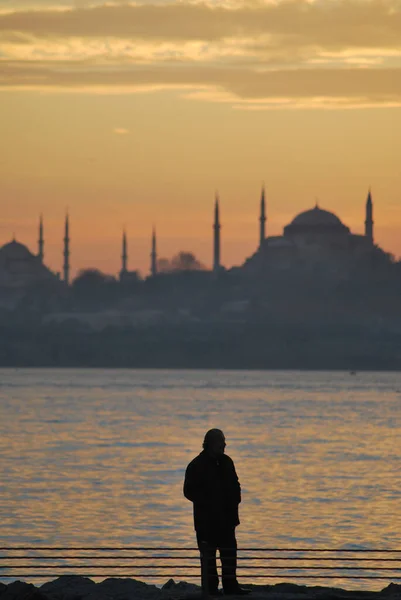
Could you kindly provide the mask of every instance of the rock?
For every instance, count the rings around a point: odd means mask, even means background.
[[[201,600],[201,586],[183,581],[176,582],[172,579],[167,580],[162,588],[130,578],[108,578],[98,584],[86,577],[74,576],[61,576],[56,580],[46,583],[39,588],[24,582],[16,581],[8,585],[0,584],[0,600]],[[253,591],[248,600],[401,600],[401,584],[391,583],[380,592],[366,591],[355,591],[319,586],[309,586],[283,582],[273,585],[245,585]]]
[[[161,588],[163,592],[166,588],[169,592],[173,591],[181,593],[180,594],[192,593],[201,592],[201,587],[195,584],[190,583],[183,581],[176,583],[171,579]]]
[[[161,590],[166,590],[170,589],[176,585],[175,581],[171,578],[162,586]]]
[[[20,581],[16,581],[8,585],[3,585],[0,589],[0,596],[1,600],[47,600],[46,596],[33,585],[25,582]]]
[[[126,578],[107,578],[103,582],[96,584],[96,588],[93,592],[91,589],[91,594],[100,594],[102,598],[109,597],[118,600],[132,600],[153,599],[157,600],[163,596],[160,589],[154,585],[148,584],[134,579]]]
[[[307,586],[284,582],[273,585],[256,585],[252,584],[245,587],[251,588],[252,594],[248,600],[301,600],[338,600],[370,600],[378,595],[378,592],[348,591],[341,588],[336,588],[320,586]],[[390,600],[387,596],[386,600]]]
[[[161,590],[163,594],[163,600],[193,600],[197,599],[201,597],[201,588],[200,586],[183,581],[176,583],[173,579],[169,579],[162,587]]]
[[[286,595],[303,595],[308,594],[308,590],[307,586],[303,585],[297,585],[297,584],[282,582],[284,583],[278,583],[271,587],[271,591],[277,592]]]
[[[96,585],[94,581],[86,577],[76,576],[71,576],[63,575],[53,581],[45,583],[40,587],[40,591],[45,594],[48,598],[56,600],[80,600],[93,592]]]
[[[401,584],[396,584],[392,582],[382,590],[381,589],[380,595],[388,596],[392,596],[401,598]]]

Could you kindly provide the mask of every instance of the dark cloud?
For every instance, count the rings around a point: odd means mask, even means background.
[[[401,0],[342,0],[310,3],[303,0],[285,0],[275,4],[248,3],[241,8],[229,9],[221,6],[213,7],[203,4],[187,4],[183,3],[131,5],[104,5],[92,7],[80,7],[66,11],[26,10],[0,15],[0,31],[18,31],[40,36],[116,37],[161,40],[202,40],[211,41],[229,37],[252,37],[264,35],[273,35],[272,44],[295,46],[309,44],[318,44],[328,48],[368,46],[389,48],[401,46]]]
[[[401,96],[401,0],[329,0],[310,3],[306,0],[286,0],[270,4],[248,0],[239,9],[181,2],[136,5],[121,3],[87,7],[84,0],[77,0],[75,7],[68,10],[21,10],[0,15],[0,84],[2,88],[30,87],[116,90],[118,86],[135,90],[142,86],[204,88],[229,95],[242,101],[284,98],[309,98],[326,97],[350,102],[399,103]],[[349,67],[347,60],[359,61],[359,66]],[[198,45],[184,45],[188,41],[201,41]]]
[[[124,70],[113,69],[105,71],[85,69],[57,68],[51,69],[43,65],[33,67],[31,62],[5,62],[2,66],[2,75],[0,79],[0,87],[6,88],[16,86],[50,88],[87,88],[104,87],[111,90],[116,87],[130,88],[134,91],[141,86],[171,86],[184,88],[203,89],[208,86],[212,89],[228,92],[240,100],[253,100],[287,98],[305,98],[326,97],[352,99],[380,104],[401,101],[401,69],[299,69],[258,73],[247,69],[216,67],[200,67],[196,69],[188,67],[147,67]]]

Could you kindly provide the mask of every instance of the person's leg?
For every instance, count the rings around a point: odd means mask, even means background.
[[[201,556],[201,566],[202,572],[205,567],[203,561],[206,561],[206,565],[208,593],[212,595],[217,592],[219,583],[216,561],[216,556],[217,546],[215,541],[209,538],[200,532],[196,532],[197,537],[197,541]]]
[[[225,593],[233,591],[239,587],[236,576],[237,560],[237,545],[235,533],[235,528],[231,528],[221,532],[218,540],[219,544],[220,557],[222,565],[222,584]]]

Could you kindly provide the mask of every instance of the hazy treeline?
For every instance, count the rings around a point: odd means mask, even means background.
[[[205,328],[204,323],[196,327],[172,325],[149,327],[145,329],[109,327],[99,331],[84,330],[72,320],[46,326],[12,327],[3,324],[0,328],[0,365],[5,366],[30,366],[119,367],[271,369],[279,368],[336,369],[401,369],[401,333],[376,332],[353,328],[317,327],[313,330],[306,327],[289,327],[254,324],[222,324]]]
[[[80,273],[69,287],[54,283],[30,287],[11,305],[0,308],[0,366],[33,365],[136,367],[246,368],[401,369],[401,264],[394,261],[388,261],[371,268],[355,268],[339,274],[323,269],[272,271],[261,277],[235,269],[215,275],[199,268],[177,269],[144,280],[135,276],[122,281],[92,269]]]

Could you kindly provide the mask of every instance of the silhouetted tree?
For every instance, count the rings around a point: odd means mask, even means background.
[[[197,271],[205,269],[204,265],[200,262],[192,252],[185,251],[181,251],[173,256],[172,259],[161,258],[158,262],[158,271],[166,273],[166,272],[189,271]]]
[[[72,290],[76,300],[81,305],[86,308],[98,308],[112,304],[114,300],[118,297],[119,285],[114,277],[103,273],[97,269],[87,269],[79,272],[72,284]]]
[[[201,262],[197,259],[193,253],[189,252],[181,251],[175,256],[173,258],[171,262],[174,271],[192,270],[190,271],[199,270],[205,269]]]
[[[77,276],[74,280],[72,284],[74,289],[78,289],[91,290],[104,286],[106,284],[111,283],[116,281],[114,277],[103,273],[98,269],[92,268],[90,269],[80,270]]]
[[[157,262],[157,268],[158,272],[162,273],[166,273],[171,272],[171,269],[170,260],[166,258],[159,258]]]

